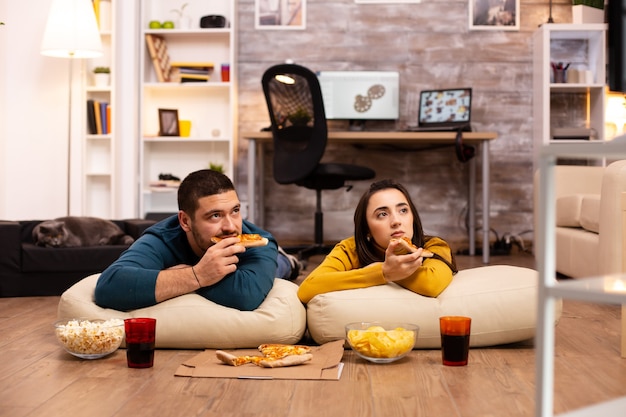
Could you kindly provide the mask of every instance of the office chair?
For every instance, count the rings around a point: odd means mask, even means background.
[[[285,249],[292,252],[297,252],[301,260],[317,254],[327,254],[333,247],[324,245],[323,233],[322,190],[332,190],[344,187],[349,191],[352,186],[346,185],[347,181],[374,179],[375,173],[372,169],[356,165],[337,163],[321,163],[327,143],[327,125],[321,90],[317,76],[307,68],[294,64],[279,64],[266,70],[262,78],[262,85],[270,117],[274,148],[273,167],[273,177],[278,184],[294,184],[316,191],[316,208],[314,222],[314,245]]]

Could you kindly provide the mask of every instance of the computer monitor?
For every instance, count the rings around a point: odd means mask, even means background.
[[[399,118],[399,72],[377,71],[322,71],[317,73],[320,83],[326,116],[330,120],[395,120]]]

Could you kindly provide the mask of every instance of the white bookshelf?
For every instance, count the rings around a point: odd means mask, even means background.
[[[578,140],[586,144],[605,140],[606,71],[605,67],[606,41],[606,32],[607,28],[605,24],[544,24],[533,33],[533,125],[534,159],[536,165],[541,147],[550,143],[560,146],[571,141],[562,139],[556,140],[552,139],[552,129],[557,128],[579,128],[592,129],[594,140]],[[568,73],[574,71],[580,76],[567,80],[576,82],[556,83],[551,64],[561,62],[569,65]],[[591,74],[588,79],[582,75],[583,70]]]
[[[81,211],[81,215],[108,218],[113,217],[116,191],[115,186],[115,156],[116,139],[113,112],[111,112],[111,133],[93,134],[89,132],[87,116],[87,100],[91,99],[100,102],[104,102],[114,106],[116,97],[114,64],[115,58],[115,9],[117,0],[100,0],[99,26],[103,51],[102,57],[91,59],[83,64],[83,98],[79,104],[83,122],[81,127],[82,137],[82,152]],[[109,67],[111,71],[109,85],[96,86],[94,77],[93,69],[101,66]]]
[[[189,1],[184,13],[191,19],[191,28],[149,29],[149,22],[171,20],[177,25],[176,14],[171,11],[180,8],[180,2],[164,0],[141,0],[140,58],[139,165],[139,209],[141,218],[148,213],[169,213],[178,211],[176,188],[158,189],[150,186],[151,182],[157,181],[160,174],[170,174],[181,179],[195,170],[206,168],[211,164],[221,165],[228,176],[232,178],[234,170],[234,151],[236,147],[236,29],[236,12],[234,0],[207,2],[201,0]],[[161,36],[166,40],[170,61],[212,62],[214,69],[209,82],[180,83],[176,82],[159,82],[145,42],[145,34]],[[190,137],[159,136],[158,109],[176,109],[180,120],[190,120],[192,124]],[[227,19],[227,28],[199,28],[200,17],[213,14],[222,15]],[[221,79],[220,68],[222,64],[230,64],[230,81],[226,82]]]

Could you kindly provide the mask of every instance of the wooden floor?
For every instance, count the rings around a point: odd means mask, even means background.
[[[369,364],[347,350],[344,355],[345,368],[340,381],[288,381],[185,378],[173,376],[177,366],[199,352],[180,350],[157,350],[152,369],[130,369],[126,367],[125,350],[120,350],[102,360],[84,361],[70,356],[57,345],[52,328],[59,297],[0,298],[0,416],[90,416],[139,416],[300,417],[370,417],[416,416],[435,417],[528,417],[534,415],[534,349],[528,345],[472,349],[468,367],[443,367],[438,350],[416,350],[401,361],[388,365]],[[619,356],[619,307],[565,301],[563,314],[556,331],[555,411],[562,412],[626,394],[626,361]],[[493,258],[492,263],[506,263],[532,267],[535,261],[528,255]],[[462,268],[483,265],[478,257],[462,257],[457,260]]]

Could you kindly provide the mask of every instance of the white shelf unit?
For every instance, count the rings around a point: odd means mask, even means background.
[[[95,67],[103,66],[113,68],[115,59],[114,42],[115,33],[114,26],[114,19],[116,0],[100,0],[100,6],[99,23],[103,53],[102,57],[92,59],[85,63],[84,88],[83,99],[81,105],[83,139],[82,198],[82,204],[81,211],[82,215],[106,218],[112,218],[114,212],[115,186],[115,141],[113,113],[111,111],[111,133],[93,134],[89,132],[87,113],[87,100],[91,99],[100,102],[108,103],[112,107],[115,102],[115,72],[110,73],[110,82],[108,86],[96,86],[93,71]]]
[[[234,0],[208,2],[199,0],[189,1],[184,13],[193,21],[190,29],[149,29],[149,22],[171,20],[178,25],[172,10],[180,8],[179,2],[160,0],[143,0],[141,4],[140,65],[140,114],[139,176],[140,214],[142,218],[148,213],[173,213],[178,211],[176,188],[159,189],[150,187],[150,183],[158,180],[160,174],[170,174],[181,179],[195,170],[206,168],[211,164],[221,165],[226,175],[233,178],[236,143],[236,30],[234,26],[236,22]],[[175,82],[159,82],[145,40],[145,34],[159,35],[165,39],[170,61],[213,62],[214,70],[208,82],[179,83]],[[189,137],[159,136],[158,109],[177,109],[179,120],[191,120],[191,133]],[[228,26],[224,28],[199,28],[200,17],[213,14],[225,16]],[[230,64],[230,81],[222,81],[220,69],[222,64]]]
[[[541,147],[550,143],[562,145],[570,140],[553,140],[551,131],[555,128],[588,128],[595,132],[596,140],[605,141],[605,119],[606,91],[605,86],[606,72],[605,65],[606,43],[606,32],[607,28],[605,24],[544,24],[533,34],[533,114],[534,160],[537,164]],[[591,71],[591,79],[573,83],[555,83],[551,64],[560,62],[565,65],[570,64],[569,70]],[[588,144],[595,141],[578,141]]]
[[[626,304],[626,274],[617,274],[558,282],[554,281],[556,268],[555,259],[556,248],[555,235],[556,203],[554,197],[554,168],[558,158],[602,158],[607,155],[614,157],[626,157],[626,135],[609,142],[574,143],[562,144],[557,146],[548,144],[540,148],[540,191],[539,203],[541,207],[538,224],[538,240],[537,261],[540,275],[536,343],[536,417],[553,417],[554,367],[555,339],[555,301],[561,298],[600,303]],[[609,401],[559,415],[563,417],[623,417],[626,413],[626,397]]]

